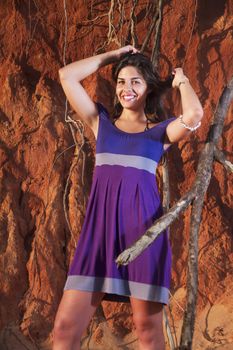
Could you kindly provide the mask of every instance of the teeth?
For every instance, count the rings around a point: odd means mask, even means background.
[[[124,96],[123,98],[128,101],[135,99],[135,96]]]

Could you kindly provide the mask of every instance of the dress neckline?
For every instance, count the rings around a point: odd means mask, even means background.
[[[112,123],[110,120],[110,124],[111,124],[113,128],[122,133],[129,135],[134,135],[143,134],[149,132],[159,125],[163,123],[165,120],[158,123],[152,127],[150,128],[148,128],[148,121],[147,119],[147,124],[145,130],[144,130],[140,132],[127,132],[119,128],[114,124],[116,123]]]

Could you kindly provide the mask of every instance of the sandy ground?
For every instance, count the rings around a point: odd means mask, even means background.
[[[193,350],[233,350],[233,298],[229,288],[228,295],[224,295],[219,299],[215,305],[208,304],[198,316],[196,321],[193,345]],[[117,336],[113,334],[107,323],[103,322],[98,325],[93,323],[90,328],[91,332],[84,335],[82,342],[82,350],[138,350],[136,335],[133,332],[121,339]],[[19,329],[19,327],[15,325],[10,325],[1,332],[0,337],[0,350],[51,350],[51,338],[40,344],[35,344],[29,339],[23,336]],[[181,306],[185,296],[184,289],[179,289],[175,295],[175,299],[171,303],[171,304],[175,302]],[[175,322],[175,328],[176,336],[179,340],[182,324],[182,319]],[[167,340],[166,350],[171,349]]]
[[[210,350],[214,349],[219,350],[233,350],[233,304],[229,299],[229,305],[217,304],[213,306],[207,305],[197,320],[196,325],[193,346],[193,350]],[[136,336],[132,333],[128,335],[123,339],[119,339],[111,333],[107,324],[101,324],[93,330],[91,337],[87,334],[83,338],[82,350],[115,350],[119,349],[124,350],[138,350]],[[30,340],[25,338],[20,332],[18,326],[10,326],[1,333],[0,342],[0,350],[51,350],[51,338],[42,344],[33,344]],[[179,339],[182,322],[180,321],[177,325],[177,330],[176,332]],[[167,343],[166,350],[171,349]]]

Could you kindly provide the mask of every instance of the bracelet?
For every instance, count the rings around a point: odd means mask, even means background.
[[[190,81],[189,80],[186,76],[185,79],[186,80],[184,80],[180,82],[179,82],[178,87],[179,89],[181,84],[185,84],[186,81]]]
[[[191,131],[195,131],[196,129],[200,127],[201,123],[201,121],[200,121],[193,127],[188,126],[183,120],[183,115],[180,115],[179,118],[181,125],[185,128]]]

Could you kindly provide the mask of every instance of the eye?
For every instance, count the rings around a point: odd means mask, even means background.
[[[121,85],[125,82],[121,80],[116,83],[119,85]]]

